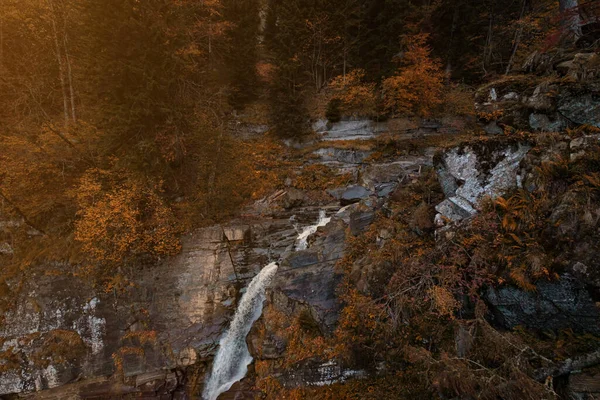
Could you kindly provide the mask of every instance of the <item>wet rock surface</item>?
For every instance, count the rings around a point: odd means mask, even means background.
[[[491,310],[494,322],[508,329],[521,326],[540,331],[557,331],[565,329],[572,329],[577,332],[582,333],[600,334],[600,311],[596,306],[588,291],[582,283],[569,275],[563,275],[558,282],[539,281],[535,292],[529,292],[513,287],[490,288],[486,291],[485,298]]]

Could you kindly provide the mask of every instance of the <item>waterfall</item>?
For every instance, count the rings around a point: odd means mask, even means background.
[[[318,228],[327,225],[331,220],[331,218],[327,218],[325,210],[321,210],[319,214],[319,219],[316,225],[309,226],[303,229],[303,231],[299,234],[297,239],[296,250],[306,250],[308,247],[308,237],[316,232]]]
[[[252,358],[247,347],[246,338],[252,326],[262,313],[262,309],[265,298],[265,289],[270,283],[278,268],[277,263],[271,263],[264,267],[253,279],[248,286],[246,291],[242,297],[228,331],[221,339],[219,343],[219,349],[214,360],[212,372],[206,382],[203,394],[203,400],[216,400],[219,395],[229,390],[234,383],[242,379],[246,375],[248,365],[252,362]]]
[[[219,349],[214,360],[211,374],[207,378],[202,396],[204,400],[216,400],[219,395],[229,390],[234,383],[245,377],[249,365],[253,360],[247,347],[246,338],[252,326],[261,315],[266,288],[270,283],[278,268],[277,263],[273,262],[264,267],[251,281],[241,299],[228,331],[221,339],[219,343]],[[297,238],[296,250],[304,250],[308,248],[307,238],[316,232],[318,228],[326,225],[332,219],[326,217],[325,211],[321,209],[317,224],[304,228],[299,234]]]

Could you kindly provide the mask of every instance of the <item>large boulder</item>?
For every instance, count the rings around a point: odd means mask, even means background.
[[[364,199],[368,198],[372,193],[366,188],[362,186],[351,186],[346,189],[342,194],[340,200],[342,206],[344,206],[355,203],[359,202]]]
[[[294,188],[288,188],[283,196],[282,200],[282,204],[285,209],[291,209],[296,207],[300,207],[305,201],[305,196],[304,192]]]
[[[563,89],[558,96],[558,105],[557,107],[559,114],[573,123],[581,125],[584,124],[600,127],[600,95],[597,90],[591,90],[594,88],[586,87],[573,86]]]
[[[557,282],[541,281],[537,283],[535,292],[526,291],[513,286],[506,286],[499,288],[488,288],[484,295],[494,322],[505,328],[511,329],[517,326],[524,326],[528,328],[543,331],[551,330],[556,331],[570,328],[579,333],[588,333],[600,335],[600,310],[594,302],[584,284],[565,273]]]
[[[437,214],[436,219],[439,225],[448,220],[456,222],[476,214],[481,200],[485,197],[495,198],[520,185],[520,163],[531,148],[528,144],[499,138],[492,140],[462,145],[448,150],[434,158],[434,164],[442,188],[446,196],[445,200],[436,206]]]
[[[566,74],[570,77],[579,81],[590,81],[596,78],[600,78],[600,55],[596,53],[579,53],[574,56],[574,59],[563,63],[556,67],[566,69]]]

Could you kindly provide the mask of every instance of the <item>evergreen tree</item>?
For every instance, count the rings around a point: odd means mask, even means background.
[[[256,66],[258,62],[258,43],[260,31],[260,0],[224,0],[224,6],[223,15],[227,25],[226,31],[227,47],[225,62],[230,82],[231,90],[229,97],[230,104],[235,108],[241,108],[251,101],[256,99],[260,89]]]

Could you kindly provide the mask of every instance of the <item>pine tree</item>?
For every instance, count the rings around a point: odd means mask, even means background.
[[[226,34],[227,46],[225,61],[231,88],[229,99],[230,104],[235,108],[241,108],[258,97],[260,87],[256,67],[258,60],[260,25],[260,0],[224,0],[223,18],[227,24]]]

